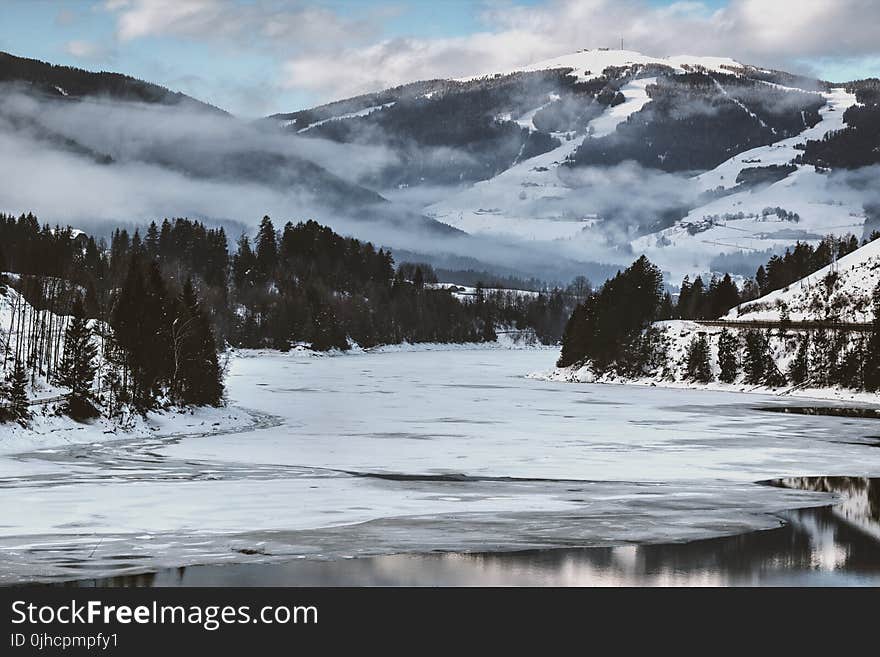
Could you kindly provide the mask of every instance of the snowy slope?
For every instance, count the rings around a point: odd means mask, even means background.
[[[784,248],[799,240],[815,244],[827,234],[860,234],[865,220],[862,194],[837,184],[829,176],[818,173],[810,166],[798,166],[797,170],[772,185],[734,192],[695,208],[670,228],[635,240],[632,246],[635,251],[646,254],[670,273],[674,279],[710,271],[710,260],[719,253],[753,252]],[[820,139],[826,134],[841,128],[843,113],[856,102],[855,96],[842,89],[834,89],[824,94],[828,104],[820,110],[822,121],[797,136],[736,155],[714,169],[696,176],[695,181],[702,190],[707,191],[719,188],[730,189],[736,186],[736,178],[744,168],[789,164],[800,152],[795,146],[809,140]],[[765,214],[764,209],[778,207],[798,215],[799,222],[787,221],[773,214]]]
[[[840,129],[844,126],[843,115],[846,110],[856,103],[856,96],[842,88],[835,88],[822,94],[828,103],[820,109],[821,121],[811,128],[807,128],[798,136],[746,151],[735,156],[715,168],[696,177],[702,189],[707,191],[721,187],[727,189],[736,186],[736,178],[742,169],[750,167],[786,164],[790,162],[801,152],[794,147],[808,140],[821,140],[826,134]],[[778,85],[771,85],[780,88],[789,89]]]
[[[693,177],[694,193],[722,190],[717,198],[695,208],[669,229],[635,238],[631,243],[633,253],[645,253],[674,278],[711,272],[713,258],[722,253],[750,253],[784,249],[799,240],[815,243],[828,234],[860,233],[865,219],[862,195],[803,165],[775,184],[735,190],[737,177],[743,169],[790,164],[801,151],[796,147],[808,140],[820,139],[843,126],[843,113],[856,102],[855,95],[838,88],[822,94],[827,103],[820,111],[820,122],[796,136],[738,154],[709,171]],[[561,179],[559,167],[587,139],[608,135],[649,101],[646,89],[656,78],[635,79],[621,88],[626,102],[608,109],[590,122],[589,135],[571,133],[554,135],[564,141],[557,149],[519,163],[491,179],[477,183],[425,208],[426,215],[470,233],[491,234],[530,240],[568,240],[577,251],[580,244],[585,252],[596,245],[595,227],[600,209],[591,204],[592,189],[574,187]],[[720,73],[748,74],[757,70],[727,58],[689,57],[654,58],[630,51],[589,50],[541,62],[519,69],[525,72],[568,67],[580,82],[597,77],[609,66],[666,65],[678,72],[702,69]],[[521,126],[531,129],[535,110],[515,119]],[[796,222],[766,210],[778,207],[799,218]],[[766,86],[796,90],[765,81]]]
[[[632,114],[640,109],[650,100],[645,89],[656,81],[654,77],[634,80],[620,88],[625,100],[622,104],[608,109],[589,123],[587,135],[561,134],[555,135],[564,142],[555,149],[519,163],[491,179],[483,181],[426,208],[426,215],[470,233],[485,233],[516,236],[520,238],[546,240],[570,238],[596,223],[596,216],[585,204],[583,212],[572,212],[571,201],[579,192],[560,179],[558,168],[586,139],[597,138],[609,134]],[[533,112],[519,120],[521,125],[532,120]]]
[[[384,104],[368,107],[358,111],[335,116],[312,123],[301,128],[297,129],[297,134],[303,133],[332,121],[339,121],[354,118],[359,118],[368,116],[374,112],[379,111],[394,106],[396,102],[390,102]],[[282,127],[296,127],[298,121],[295,119],[282,122]]]
[[[736,307],[721,319],[733,322],[746,322],[750,320],[781,321],[784,312],[792,322],[829,320],[850,323],[866,323],[874,320],[872,294],[880,282],[880,238],[787,287]],[[635,380],[620,377],[612,372],[597,376],[589,365],[568,367],[535,374],[536,378],[577,382],[630,382],[677,387],[697,387],[722,390],[767,391],[767,387],[745,384],[745,372],[740,370],[735,381],[726,384],[718,381],[720,370],[718,359],[719,340],[722,330],[729,330],[740,336],[752,327],[748,325],[711,326],[688,320],[670,320],[653,323],[665,344],[666,364]],[[798,351],[801,326],[774,328],[766,333],[770,352],[779,372],[787,372]],[[697,335],[705,337],[710,350],[709,361],[714,381],[707,384],[698,384],[688,379],[687,368],[688,347]],[[839,399],[876,403],[876,393],[827,387],[823,388],[796,386],[789,382],[777,393],[797,396]],[[849,349],[863,334],[855,332],[843,333],[844,348]]]
[[[745,303],[731,310],[726,317],[730,319],[751,320],[778,320],[782,309],[786,309],[792,321],[833,319],[844,322],[868,322],[873,321],[872,293],[880,281],[880,240],[875,240],[782,290],[778,290],[756,300]]]
[[[600,138],[613,133],[619,124],[625,121],[630,115],[641,110],[650,99],[646,90],[649,85],[656,83],[656,76],[635,80],[622,87],[621,92],[625,99],[623,103],[608,109],[601,115],[591,121],[588,130],[592,138]]]
[[[805,399],[820,399],[872,404],[876,407],[877,393],[838,387],[797,386],[789,382],[780,388],[746,383],[744,372],[740,370],[735,380],[729,384],[719,381],[718,344],[723,328],[718,326],[708,326],[685,320],[669,320],[655,323],[654,328],[658,329],[664,342],[668,358],[665,366],[648,372],[637,378],[622,377],[611,371],[597,377],[589,364],[532,372],[529,377],[540,380],[579,383],[600,383],[633,384],[655,387],[685,390],[704,390],[766,394]],[[780,372],[786,372],[797,353],[799,332],[773,330],[768,335],[769,352]],[[690,344],[696,336],[706,337],[709,348],[709,360],[713,381],[706,383],[699,383],[687,378],[687,355]],[[742,338],[745,328],[735,327],[728,330]]]

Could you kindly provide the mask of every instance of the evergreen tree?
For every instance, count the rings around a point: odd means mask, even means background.
[[[157,224],[153,221],[149,226],[144,239],[144,246],[147,257],[151,259],[158,259],[160,256],[160,236]]]
[[[130,377],[129,386],[131,400],[139,411],[145,411],[155,407],[163,384],[169,380],[171,371],[170,322],[166,289],[156,262],[150,264],[148,275],[144,274],[142,262],[137,255],[131,259],[125,282],[118,295],[111,320],[117,341],[125,355],[125,365]]]
[[[759,266],[756,272],[755,281],[760,295],[765,295],[768,291],[768,277],[765,269],[763,266]]]
[[[796,385],[801,385],[807,382],[810,376],[809,358],[810,346],[810,340],[808,334],[804,334],[798,337],[798,345],[796,353],[789,366],[788,372],[788,376],[792,383]]]
[[[216,342],[191,280],[187,279],[176,305],[176,315],[172,323],[173,372],[171,379],[172,396],[175,402],[184,405],[219,405],[222,399],[223,388],[222,377],[222,370],[218,362]]]
[[[663,296],[658,310],[657,317],[658,320],[667,320],[675,318],[676,313],[675,303],[674,305],[671,294],[667,291]]]
[[[713,278],[712,284],[710,290],[709,308],[706,314],[707,317],[715,318],[720,317],[739,304],[741,300],[739,291],[729,274],[725,274],[723,278],[719,281]]]
[[[566,326],[562,351],[558,364],[562,367],[589,360],[598,373],[621,363],[628,368],[633,367],[632,359],[627,353],[632,344],[657,316],[662,298],[663,285],[662,272],[644,256],[643,255],[628,268],[607,281],[598,292],[590,296],[585,303],[577,307]]]
[[[7,375],[6,382],[6,392],[8,407],[7,413],[11,419],[23,422],[30,418],[29,401],[27,392],[28,380],[27,371],[23,362],[16,359],[14,366]]]
[[[767,362],[769,358],[769,346],[763,333],[756,330],[750,330],[745,333],[744,339],[745,347],[743,361],[743,367],[745,378],[745,383],[752,385],[760,385],[764,383],[768,371]]]
[[[703,383],[706,383],[712,380],[713,376],[710,363],[710,354],[708,341],[705,335],[699,333],[692,340],[687,349],[687,359],[686,363],[687,377],[692,380]]]
[[[723,382],[728,383],[732,383],[736,380],[739,369],[739,362],[740,340],[736,334],[725,328],[720,332],[718,347],[719,379]]]
[[[233,259],[233,280],[235,287],[240,290],[247,285],[252,285],[256,276],[256,257],[251,247],[250,240],[247,235],[242,235],[239,239],[237,246],[237,251]]]
[[[818,387],[827,386],[830,380],[831,359],[829,353],[832,347],[832,343],[827,330],[824,328],[819,328],[812,333],[809,343],[808,361],[810,368],[812,382]]]
[[[698,275],[691,285],[687,301],[687,305],[683,311],[683,319],[700,319],[704,318],[704,310],[706,305],[705,292],[705,286],[701,277]]]
[[[64,352],[58,374],[58,384],[70,390],[65,406],[66,411],[71,417],[80,418],[94,416],[96,412],[93,402],[95,397],[92,388],[97,370],[95,359],[97,354],[97,347],[93,339],[93,332],[85,316],[82,301],[78,296],[74,302],[71,320],[65,333]]]
[[[265,282],[274,276],[278,261],[278,250],[276,233],[271,220],[268,216],[264,216],[262,220],[258,231],[256,243],[256,255],[255,262],[258,275],[261,282]]]
[[[680,288],[676,310],[676,317],[679,319],[688,319],[687,314],[690,303],[691,283],[688,275],[685,275]]]
[[[864,374],[863,375],[865,389],[872,392],[880,390],[880,282],[873,291],[873,315],[872,325],[865,350]]]
[[[780,371],[771,352],[768,334],[755,330],[748,330],[745,335],[745,351],[743,361],[743,368],[745,375],[745,383],[752,385],[763,385],[774,388],[786,385],[786,378]]]

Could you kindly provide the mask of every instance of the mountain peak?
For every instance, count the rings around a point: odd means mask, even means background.
[[[603,48],[585,49],[523,66],[500,71],[495,71],[461,79],[468,81],[487,76],[567,68],[572,69],[571,74],[583,82],[600,77],[608,67],[623,68],[638,65],[649,65],[666,66],[678,72],[683,72],[693,69],[703,69],[718,72],[731,72],[731,69],[741,69],[745,66],[734,59],[723,57],[680,55],[663,58],[653,57],[634,50]]]

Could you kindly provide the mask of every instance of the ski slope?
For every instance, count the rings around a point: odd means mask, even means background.
[[[799,165],[796,170],[783,179],[773,184],[729,193],[691,210],[686,216],[669,228],[633,240],[633,251],[646,254],[677,279],[711,271],[711,261],[717,254],[738,252],[753,253],[783,249],[799,240],[815,244],[827,234],[843,235],[851,232],[860,237],[865,219],[862,193],[839,183],[833,176],[816,172],[813,166]],[[841,129],[845,110],[856,103],[855,96],[842,89],[834,89],[823,94],[828,104],[820,110],[821,122],[794,137],[736,155],[715,168],[693,178],[700,190],[734,190],[737,176],[745,168],[790,164],[800,152],[795,146],[809,140],[822,139],[826,133]],[[765,209],[778,207],[800,216],[798,221],[787,221],[774,214],[765,214]]]
[[[562,140],[562,145],[550,151],[516,164],[493,178],[477,183],[471,187],[426,208],[428,216],[470,233],[503,235],[530,240],[544,240],[567,239],[579,234],[596,223],[597,217],[585,203],[582,211],[572,211],[572,205],[579,191],[560,179],[558,168],[586,139],[597,138],[611,133],[632,114],[642,109],[649,100],[646,88],[657,81],[655,77],[634,80],[620,89],[625,99],[623,103],[608,109],[589,123],[586,136],[564,133],[553,135]],[[524,127],[530,123],[537,109],[517,120]]]

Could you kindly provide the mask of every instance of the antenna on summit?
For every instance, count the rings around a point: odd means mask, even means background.
[[[623,50],[624,48],[624,39],[621,35],[620,42],[620,49]]]

